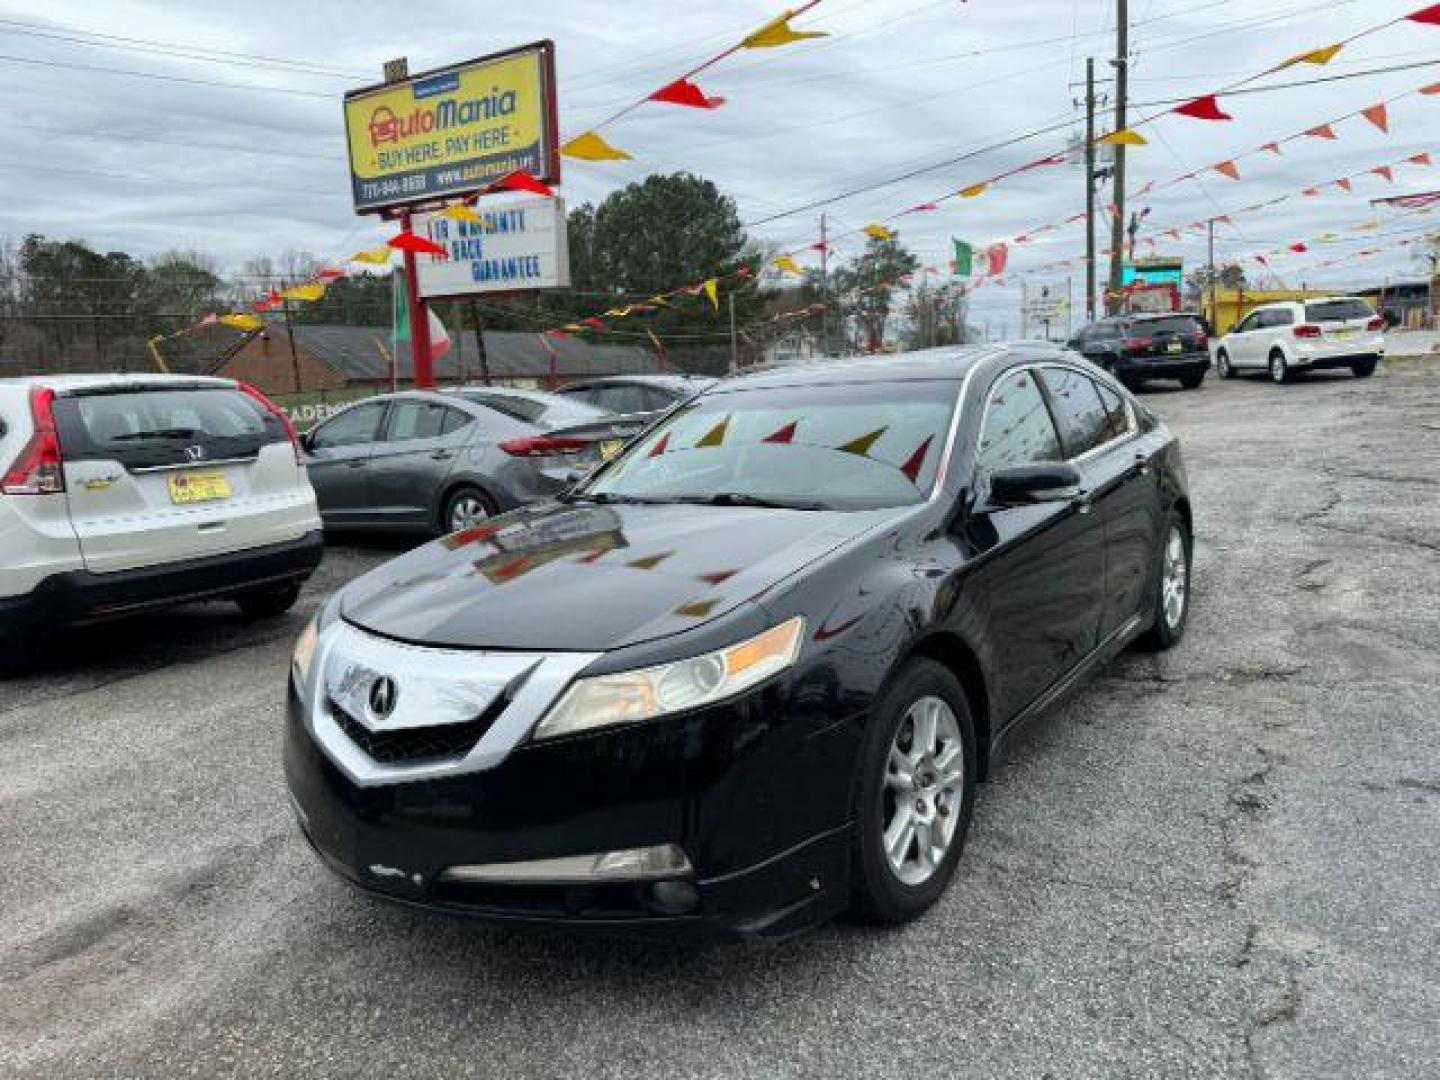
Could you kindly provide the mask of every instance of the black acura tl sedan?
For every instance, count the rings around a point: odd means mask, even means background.
[[[847,909],[890,923],[913,918],[934,903],[956,871],[979,782],[1007,737],[1130,642],[1168,648],[1186,627],[1192,519],[1178,443],[1162,423],[1099,368],[1050,346],[953,349],[757,372],[725,381],[672,412],[559,500],[514,511],[437,540],[372,571],[334,595],[298,640],[289,689],[285,768],[299,824],[326,864],[365,890],[403,903],[502,920],[595,924],[615,929],[788,935]]]

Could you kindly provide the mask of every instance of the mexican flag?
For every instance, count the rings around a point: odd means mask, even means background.
[[[398,358],[401,354],[402,347],[408,351],[411,347],[411,333],[404,270],[397,268],[392,273],[393,325],[392,345]],[[430,334],[430,358],[433,365],[450,351],[452,343],[447,330],[432,308],[426,307]]]

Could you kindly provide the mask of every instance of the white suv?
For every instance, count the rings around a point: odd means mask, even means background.
[[[252,616],[275,615],[289,608],[321,558],[323,541],[316,505],[288,418],[256,390],[231,380],[174,376],[99,375],[0,379],[0,657],[9,658],[49,628],[111,618],[150,607],[199,598],[230,597]]]
[[[1216,351],[1216,368],[1222,379],[1247,371],[1266,371],[1275,382],[1286,382],[1294,372],[1347,367],[1358,377],[1370,376],[1385,353],[1384,319],[1376,314],[1366,300],[1352,296],[1271,303],[1257,307],[1229,333],[1220,339]]]

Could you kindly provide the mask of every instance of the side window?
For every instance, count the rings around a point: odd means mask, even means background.
[[[1293,312],[1287,308],[1277,308],[1266,312],[1264,324],[1265,328],[1272,328],[1290,326],[1294,321]]]
[[[1108,440],[1109,415],[1100,397],[1095,383],[1086,376],[1069,368],[1050,367],[1041,369],[1040,375],[1054,408],[1066,456],[1072,458],[1083,454]]]
[[[458,409],[452,408],[445,408],[441,426],[441,435],[448,435],[460,430],[472,422],[472,417]]]
[[[595,405],[620,414],[650,411],[643,387],[625,384],[607,386],[596,390]]]
[[[386,427],[385,442],[399,442],[438,437],[441,432],[447,407],[441,404],[426,401],[400,400],[393,403]]]
[[[311,436],[311,445],[318,450],[371,443],[376,440],[377,430],[386,407],[383,402],[352,407],[317,428]]]
[[[1120,396],[1103,383],[1095,382],[1094,384],[1109,417],[1105,440],[1120,438],[1129,433],[1131,429],[1130,416]]]
[[[977,457],[979,468],[987,474],[1006,467],[1061,459],[1060,443],[1048,409],[1035,381],[1033,370],[1026,369],[1004,376],[993,388],[983,420]]]
[[[1232,333],[1245,333],[1257,329],[1260,313],[1258,312],[1252,312],[1235,327],[1233,328]]]

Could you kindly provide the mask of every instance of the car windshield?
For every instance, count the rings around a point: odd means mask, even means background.
[[[610,416],[608,412],[571,398],[556,396],[552,398],[514,394],[498,394],[481,391],[457,391],[457,396],[471,402],[494,410],[512,418],[546,427],[553,427],[584,423]]]
[[[1375,313],[1365,301],[1357,299],[1340,299],[1336,300],[1309,303],[1305,304],[1305,318],[1307,322],[1327,322],[1366,319],[1372,318]]]
[[[576,493],[599,501],[698,502],[855,510],[908,505],[923,501],[933,489],[959,387],[953,380],[886,383],[860,383],[730,391],[701,397],[670,416]]]

